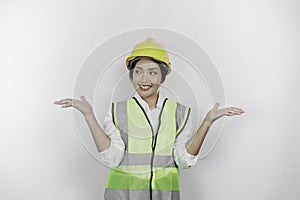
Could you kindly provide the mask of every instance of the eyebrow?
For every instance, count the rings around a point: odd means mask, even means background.
[[[157,68],[150,68],[147,70],[160,70]]]

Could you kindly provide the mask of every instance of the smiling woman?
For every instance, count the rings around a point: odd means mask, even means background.
[[[219,105],[218,103],[209,111],[195,134],[193,131],[189,107],[168,98],[163,92],[159,91],[160,86],[171,71],[171,66],[167,52],[161,45],[151,38],[149,38],[136,46],[126,60],[126,65],[129,71],[129,75],[136,92],[132,97],[126,100],[112,103],[112,107],[105,117],[103,130],[99,125],[93,112],[92,108],[84,96],[80,96],[82,101],[68,98],[53,102],[60,105],[64,108],[73,107],[79,110],[84,116],[89,127],[102,160],[105,163],[111,168],[107,181],[104,197],[107,200],[122,199],[127,200],[131,199],[160,200],[180,200],[178,174],[179,168],[183,169],[195,165],[198,159],[198,154],[207,133],[214,121],[223,116],[241,115],[244,111],[239,108],[233,107],[218,109]]]

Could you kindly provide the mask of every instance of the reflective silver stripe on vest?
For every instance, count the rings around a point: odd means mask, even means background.
[[[126,152],[125,153],[124,157],[120,165],[149,165],[150,162],[151,164],[151,159],[152,153],[139,154],[135,154]],[[156,155],[154,156],[153,165],[155,167],[175,167],[173,156],[162,156]]]
[[[105,190],[104,197],[105,200],[149,200],[150,198],[150,191],[148,190],[114,190],[106,188]],[[154,200],[180,200],[180,195],[179,191],[173,191],[157,190],[153,190],[152,192],[152,196]]]
[[[178,129],[181,125],[183,122],[186,110],[186,106],[182,105],[178,103],[177,102],[176,117],[176,130],[178,130]]]
[[[122,102],[115,103],[117,112],[116,111],[117,125],[119,126],[120,130],[121,137],[123,140],[126,148],[127,150],[128,140],[128,133],[127,110],[127,101],[122,101]]]
[[[184,128],[186,124],[189,117],[190,112],[190,108],[187,107],[178,103],[177,102],[176,115],[176,129],[178,132],[176,137],[178,137],[178,136],[180,133]],[[187,111],[187,115],[185,118],[186,109]]]

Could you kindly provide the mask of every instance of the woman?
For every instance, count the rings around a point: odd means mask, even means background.
[[[192,126],[190,116],[190,108],[167,98],[159,90],[160,85],[171,71],[171,67],[166,50],[159,44],[150,37],[147,40],[135,46],[135,47],[126,61],[126,65],[129,71],[129,77],[136,91],[133,97],[125,101],[113,103],[110,110],[105,118],[103,130],[99,125],[93,112],[92,108],[83,95],[79,100],[68,98],[53,102],[63,107],[61,108],[73,107],[77,109],[83,114],[92,134],[102,161],[111,167],[107,182],[104,198],[108,200],[125,199],[180,200],[179,190],[178,168],[187,168],[194,165],[197,161],[199,151],[206,135],[213,122],[223,116],[232,116],[244,113],[243,109],[232,107],[218,109],[219,105],[218,103],[208,112],[205,118],[202,122],[196,133],[192,133]]]

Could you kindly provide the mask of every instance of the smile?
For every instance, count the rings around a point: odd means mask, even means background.
[[[152,86],[150,85],[139,85],[139,86],[142,91],[146,91],[150,89]]]

